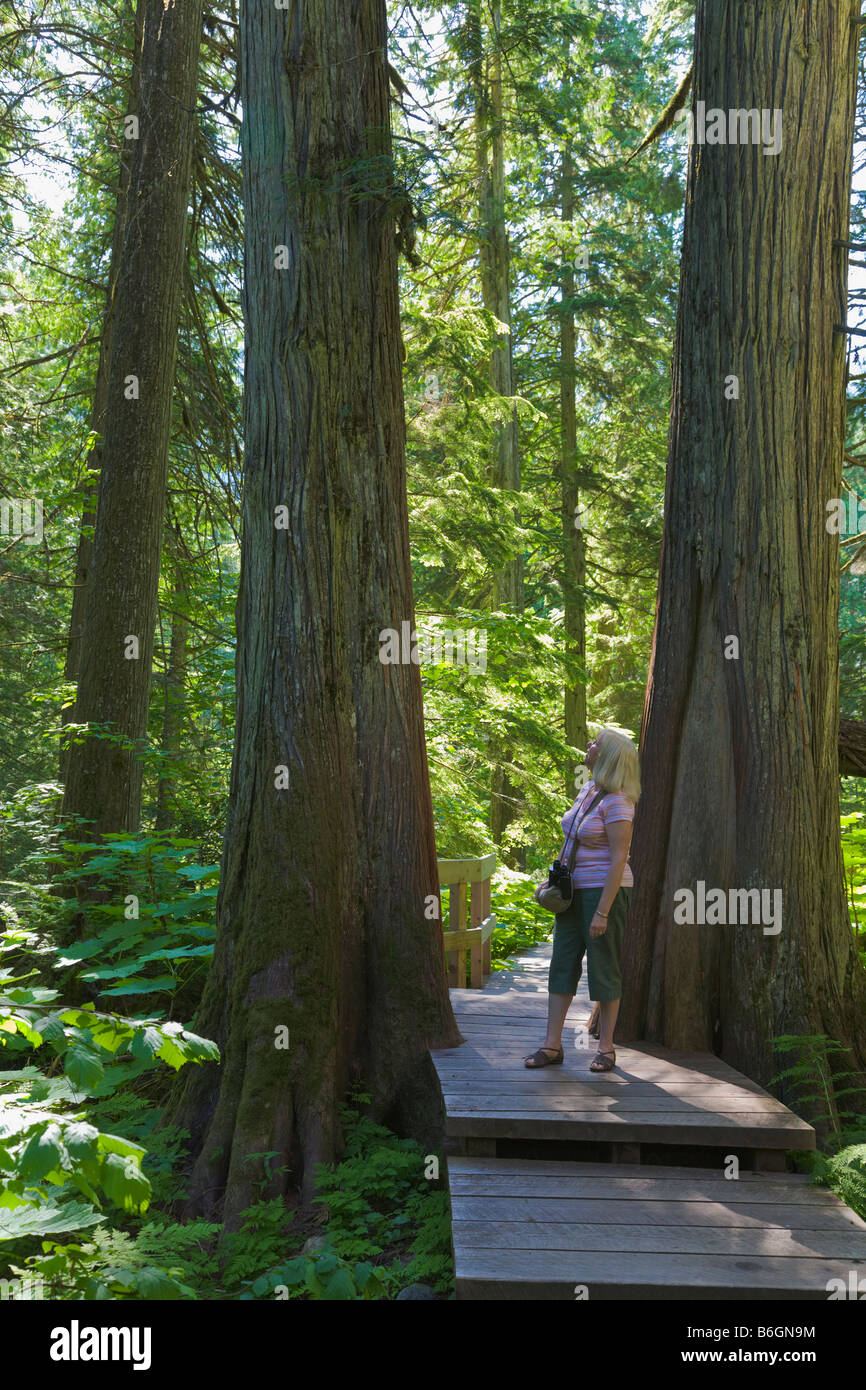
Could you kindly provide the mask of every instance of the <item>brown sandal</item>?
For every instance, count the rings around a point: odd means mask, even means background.
[[[586,1029],[589,1036],[597,1040],[600,1038],[600,1012],[596,1004]]]
[[[616,1064],[616,1056],[615,1051],[609,1052],[605,1052],[599,1051],[590,1066],[589,1070],[593,1072],[608,1072],[614,1069]]]
[[[525,1059],[525,1066],[529,1069],[537,1069],[544,1066],[563,1064],[564,1058],[564,1052],[561,1046],[557,1055],[553,1057],[548,1055],[553,1049],[538,1048],[535,1053]]]

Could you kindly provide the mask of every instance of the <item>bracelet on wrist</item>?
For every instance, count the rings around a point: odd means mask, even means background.
[[[595,914],[605,919],[609,916],[609,912],[605,913],[600,912],[597,909]]]

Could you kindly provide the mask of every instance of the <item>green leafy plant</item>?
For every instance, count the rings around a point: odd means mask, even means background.
[[[833,1155],[816,1153],[811,1172],[811,1180],[814,1184],[826,1186],[832,1190],[863,1219],[866,1220],[866,1142],[845,1147]],[[866,1130],[866,1119],[862,1126]]]
[[[383,1297],[387,1271],[366,1261],[350,1263],[332,1251],[324,1251],[314,1255],[296,1257],[255,1280],[247,1291],[240,1295],[241,1300],[270,1297],[279,1300],[304,1298],[314,1301],[372,1300]]]
[[[55,964],[98,986],[100,994],[113,998],[172,993],[203,983],[204,971],[213,954],[215,905],[220,867],[186,862],[198,851],[198,842],[155,832],[139,835],[106,835],[104,845],[63,841],[56,856],[56,876],[71,887],[82,881],[96,885],[105,901],[99,901],[95,893],[85,906],[91,934],[57,951]],[[65,903],[70,914],[78,905],[73,898]]]
[[[840,1107],[839,1102],[842,1097],[866,1094],[860,1085],[840,1087],[840,1083],[858,1075],[855,1071],[834,1069],[832,1060],[851,1050],[827,1036],[822,1035],[784,1035],[774,1038],[773,1047],[777,1053],[794,1053],[794,1063],[773,1077],[769,1084],[773,1085],[783,1081],[791,1081],[796,1090],[798,1102],[805,1107],[809,1107],[815,1124],[826,1127],[835,1150],[845,1142],[847,1122],[856,1121],[858,1111]],[[813,1106],[823,1107],[815,1113]]]
[[[97,1244],[85,1243],[61,1244],[51,1241],[43,1241],[41,1254],[29,1258],[21,1264],[9,1263],[12,1273],[23,1281],[41,1280],[47,1296],[54,1300],[73,1301],[136,1300],[174,1300],[196,1297],[194,1289],[182,1282],[183,1270],[139,1263],[115,1265],[105,1261]]]
[[[448,1210],[448,1197],[441,1184],[424,1176],[428,1160],[415,1140],[399,1138],[350,1106],[342,1106],[341,1115],[346,1141],[344,1156],[338,1164],[317,1166],[315,1201],[328,1209],[327,1235],[329,1247],[348,1262],[380,1256],[387,1262],[386,1288],[390,1291],[424,1277],[443,1293],[451,1287],[453,1275],[451,1256],[450,1223],[442,1218]]]
[[[840,816],[844,870],[850,920],[861,959],[866,966],[866,825],[863,812],[852,811]]]
[[[0,1098],[4,1104],[0,1124],[0,1240],[85,1229],[99,1221],[104,1200],[127,1213],[143,1213],[151,1201],[151,1184],[142,1170],[143,1146],[119,1134],[105,1132],[90,1123],[80,1104],[84,1097],[109,1093],[130,1076],[163,1063],[176,1070],[185,1063],[219,1059],[216,1045],[173,1022],[127,1018],[59,1003],[57,990],[35,985],[22,986],[21,977],[0,976],[0,1046],[26,1054],[25,1065],[0,1073]],[[51,1060],[52,1074],[62,1065],[63,1073],[46,1075],[27,1061],[30,1055],[44,1052]],[[90,1206],[62,1201],[72,1187]]]

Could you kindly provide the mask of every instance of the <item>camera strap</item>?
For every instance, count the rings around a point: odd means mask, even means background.
[[[603,788],[595,796],[587,809],[581,816],[573,830],[573,841],[567,864],[569,874],[572,874],[579,841],[578,835],[579,829],[583,822],[606,794]],[[570,830],[567,835],[563,847],[563,857],[564,857],[568,836],[572,831]]]

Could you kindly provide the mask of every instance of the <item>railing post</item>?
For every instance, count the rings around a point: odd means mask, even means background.
[[[470,988],[483,988],[483,944],[480,939],[480,931],[478,943],[473,943],[470,949]],[[471,887],[471,897],[470,924],[472,928],[480,928],[484,915],[482,908],[484,886],[482,882],[472,882]]]
[[[450,987],[466,988],[467,951],[470,969],[469,987],[480,989],[491,970],[491,952],[490,935],[496,924],[491,912],[491,877],[496,861],[495,852],[487,855],[468,859],[439,860],[440,886],[440,905],[444,887],[449,887],[449,916],[448,931],[443,927],[443,950],[446,960]]]
[[[449,888],[449,931],[465,931],[467,926],[467,882],[460,880]],[[465,988],[466,978],[466,947],[462,944],[453,951],[453,959],[449,974],[450,987]]]
[[[491,880],[489,876],[481,883],[482,895],[481,918],[486,921],[491,916]],[[492,968],[491,961],[491,942],[489,937],[483,944],[483,977],[489,976]]]

